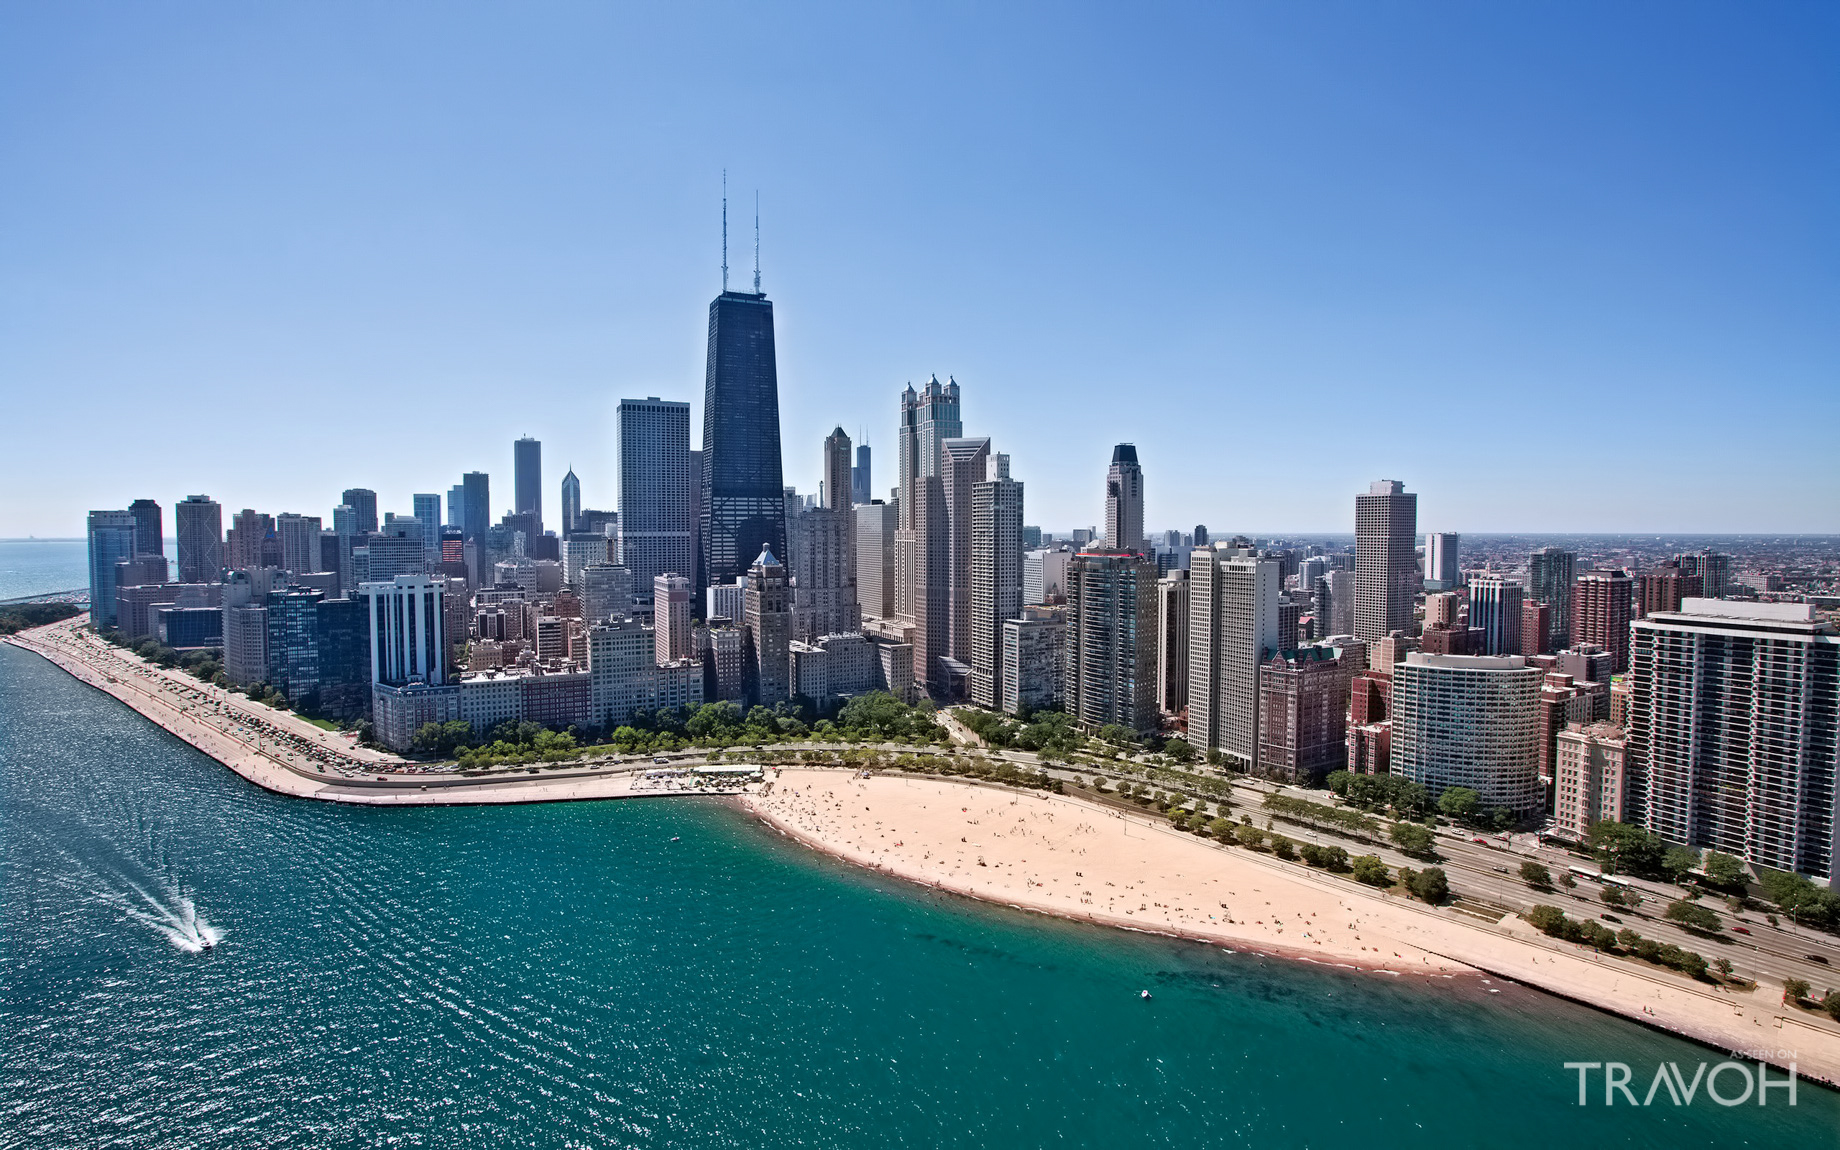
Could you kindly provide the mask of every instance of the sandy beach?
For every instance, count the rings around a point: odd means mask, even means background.
[[[1743,1056],[1785,1067],[1793,1063],[1801,1076],[1840,1084],[1840,1030],[1799,1018],[1780,1005],[1780,987],[1732,992],[1546,938],[1512,915],[1494,924],[1242,849],[1221,847],[1147,818],[1134,817],[1071,797],[982,786],[953,780],[814,769],[785,769],[765,791],[742,800],[758,817],[816,849],[895,876],[987,901],[1122,928],[1161,932],[1315,961],[1402,975],[1499,976],[1546,990]]]

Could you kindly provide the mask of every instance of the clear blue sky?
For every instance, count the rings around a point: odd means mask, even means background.
[[[738,285],[751,277],[751,194],[760,189],[765,289],[776,302],[786,480],[815,491],[824,433],[868,428],[880,492],[891,483],[898,391],[933,372],[960,380],[967,432],[992,435],[1027,485],[1028,521],[1058,530],[1101,520],[1102,477],[1114,441],[1135,441],[1147,472],[1147,524],[1267,532],[1351,530],[1353,495],[1375,477],[1398,477],[1419,494],[1422,527],[1460,530],[1840,531],[1840,6],[1710,4],[799,5],[16,4],[0,12],[0,366],[6,411],[0,535],[80,533],[84,510],[206,491],[229,507],[328,514],[344,486],[373,486],[389,510],[483,468],[506,510],[514,436],[544,440],[546,509],[571,461],[590,507],[612,504],[612,405],[623,395],[690,399],[700,417],[707,304],[718,287],[720,172],[731,172],[731,262]]]

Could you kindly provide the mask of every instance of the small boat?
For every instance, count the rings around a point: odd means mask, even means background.
[[[676,842],[680,841],[680,836],[674,836],[669,840],[672,842]]]
[[[1140,998],[1143,1000],[1149,1000],[1153,997],[1147,989],[1140,991]]]

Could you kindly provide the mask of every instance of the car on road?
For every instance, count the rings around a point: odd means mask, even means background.
[[[1607,912],[1605,913],[1600,913],[1600,918],[1606,921],[1620,924],[1623,920],[1616,916]]]
[[[1477,845],[1489,846],[1490,845],[1486,839],[1478,837],[1472,838],[1471,842]]]
[[[1742,925],[1733,925],[1731,929],[1737,933],[1748,935],[1751,933],[1748,928]]]
[[[1805,960],[1818,963],[1824,965],[1829,965],[1829,959],[1825,956],[1820,954],[1810,953],[1803,956]]]

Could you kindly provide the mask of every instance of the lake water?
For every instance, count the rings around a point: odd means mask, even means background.
[[[0,937],[0,1146],[126,1147],[1220,1145],[1286,1147],[1822,1146],[1840,1129],[1840,1095],[1803,1084],[1797,1106],[1676,1106],[1580,1108],[1571,1060],[1630,1062],[1641,1094],[1659,1061],[1718,1061],[1713,1052],[1529,990],[1474,980],[1418,982],[1065,923],[927,892],[810,854],[716,799],[384,811],[272,797],[33,655],[0,645]]]

